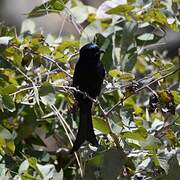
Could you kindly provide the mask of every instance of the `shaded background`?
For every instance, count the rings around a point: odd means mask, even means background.
[[[0,0],[0,22],[4,22],[7,25],[12,26],[16,26],[18,34],[20,31],[22,22],[27,18],[27,13],[31,11],[34,7],[43,3],[45,1],[41,0]],[[57,36],[59,33],[62,23],[62,16],[60,16],[56,14],[49,14],[49,15],[41,17],[30,19],[33,20],[36,24],[36,30],[38,31],[42,31],[46,34],[50,33]],[[71,22],[66,21],[62,32],[62,35],[66,35],[71,34],[77,35],[77,32]],[[93,1],[91,0],[80,0],[84,3],[90,5],[94,7],[98,7],[104,0]]]

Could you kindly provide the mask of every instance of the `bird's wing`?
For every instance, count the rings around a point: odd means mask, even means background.
[[[79,85],[79,79],[80,75],[79,68],[79,64],[78,61],[75,67],[73,78],[73,87],[78,87]]]

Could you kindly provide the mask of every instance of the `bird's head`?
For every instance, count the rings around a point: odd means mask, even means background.
[[[91,63],[99,61],[100,57],[100,54],[104,52],[104,51],[101,50],[98,45],[97,45],[93,43],[89,43],[85,45],[80,49],[80,59],[85,60],[87,62],[93,62]]]

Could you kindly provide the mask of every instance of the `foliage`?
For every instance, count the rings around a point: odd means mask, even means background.
[[[155,55],[153,50],[144,48],[148,45],[158,42],[161,37],[162,27],[166,26],[176,31],[179,27],[178,1],[162,2],[158,0],[152,1],[137,1],[133,0],[126,3],[122,1],[105,1],[96,9],[85,5],[76,0],[69,1],[59,0],[50,0],[35,8],[29,13],[27,17],[36,17],[52,13],[62,13],[66,14],[79,32],[81,32],[79,41],[71,37],[51,40],[39,32],[26,31],[17,36],[15,29],[0,23],[0,117],[1,121],[0,130],[0,151],[1,155],[0,170],[0,178],[15,179],[77,179],[83,176],[87,179],[164,179],[168,179],[172,176],[178,180],[180,176],[180,153],[179,142],[180,120],[179,116],[180,112],[179,75],[179,56],[167,60],[162,56]],[[71,87],[74,68],[78,55],[79,47],[91,41],[96,42],[105,52],[102,58],[106,71],[106,75],[101,94],[93,108],[93,122],[99,143],[99,148],[94,153],[94,148],[85,144],[79,152],[71,155],[68,151],[71,147],[77,130],[78,118],[74,109],[74,102],[73,92],[78,90]],[[153,31],[145,33],[140,33],[144,27]],[[81,29],[81,23],[86,24],[85,28]]]

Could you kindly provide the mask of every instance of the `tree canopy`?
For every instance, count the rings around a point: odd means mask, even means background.
[[[97,8],[88,6],[77,0],[48,0],[28,13],[27,18],[31,19],[53,13],[64,15],[66,21],[72,23],[79,34],[80,38],[74,37],[72,33],[67,37],[53,37],[52,35],[44,36],[42,32],[36,32],[32,27],[33,22],[28,20],[24,23],[21,33],[17,35],[15,27],[9,27],[4,23],[0,23],[0,151],[0,177],[6,179],[20,179],[24,180],[33,179],[57,180],[64,179],[101,179],[105,180],[116,179],[159,179],[168,180],[172,178],[176,180],[180,180],[180,145],[179,141],[180,135],[180,65],[179,50],[174,48],[179,44],[179,0],[166,1],[152,0],[105,1]],[[69,151],[75,138],[78,124],[78,116],[74,108],[75,100],[73,92],[78,90],[72,86],[72,78],[80,46],[90,42],[98,44],[105,52],[101,58],[106,70],[106,74],[101,93],[97,100],[93,99],[94,104],[92,112],[95,132],[100,145],[97,150],[88,144],[84,144],[78,152],[71,155]],[[168,44],[173,33],[178,41],[170,45],[171,53]]]

